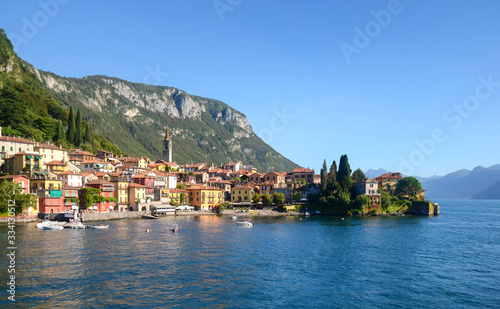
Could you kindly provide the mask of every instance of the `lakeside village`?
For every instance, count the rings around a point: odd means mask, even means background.
[[[335,160],[328,170],[325,161],[320,175],[308,168],[296,168],[292,171],[260,173],[253,167],[239,162],[230,162],[220,166],[204,163],[178,164],[172,161],[172,144],[167,126],[163,144],[163,160],[153,161],[146,157],[120,157],[109,151],[100,150],[95,154],[77,149],[66,150],[49,142],[40,143],[19,137],[3,136],[0,128],[0,192],[14,192],[14,196],[0,196],[0,215],[6,217],[7,199],[16,200],[16,214],[26,218],[53,218],[58,214],[64,214],[68,217],[77,214],[134,212],[157,215],[175,211],[222,212],[228,208],[237,211],[252,209],[271,209],[285,213],[303,213],[345,215],[418,214],[429,215],[439,213],[439,208],[425,199],[420,183],[413,177],[404,177],[399,173],[388,173],[373,179],[366,178],[360,169],[351,172],[346,154],[341,157],[338,168]]]

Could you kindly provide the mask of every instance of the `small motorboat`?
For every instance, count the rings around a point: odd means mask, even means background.
[[[63,226],[59,225],[46,225],[42,227],[44,231],[45,230],[60,230],[64,229]]]
[[[144,214],[140,217],[143,219],[160,219],[157,217],[152,215],[146,214]]]
[[[244,219],[244,221],[240,221],[236,223],[238,227],[239,226],[252,227],[255,225],[253,223],[248,220],[250,219]]]
[[[236,220],[237,218],[238,217],[234,215],[229,218],[232,220]]]
[[[66,222],[62,222],[46,220],[44,222],[38,223],[36,224],[36,228],[42,229],[45,226],[62,225],[66,224]]]
[[[173,224],[172,231],[173,232],[177,232],[178,230],[178,226],[176,223],[174,226]]]
[[[97,229],[108,229],[109,227],[109,225],[90,225],[90,228]]]

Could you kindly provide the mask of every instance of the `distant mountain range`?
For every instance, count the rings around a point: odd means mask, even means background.
[[[443,176],[422,177],[414,176],[421,182],[422,186],[426,191],[425,196],[431,199],[500,199],[500,163],[487,168],[479,166],[472,170],[462,169]],[[371,169],[364,173],[368,178],[375,178],[389,171],[382,169],[375,170]]]

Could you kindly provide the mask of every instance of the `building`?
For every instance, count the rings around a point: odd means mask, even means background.
[[[164,161],[168,162],[172,162],[172,144],[169,138],[169,129],[170,128],[166,127],[166,133],[165,137],[163,141],[163,155],[162,157]]]
[[[114,171],[114,167],[111,163],[103,161],[98,159],[93,159],[95,160],[87,161],[83,161],[80,163],[80,167],[82,171],[105,172],[110,173]]]
[[[146,205],[146,187],[142,185],[134,183],[130,183],[128,187],[128,192],[129,210],[132,211],[141,211],[146,212],[147,209],[145,205]]]
[[[51,190],[61,190],[62,186],[62,178],[58,175],[53,173],[43,172],[36,172],[31,178],[30,183],[31,189],[31,193],[37,193],[38,191]]]
[[[272,182],[261,182],[263,183],[259,183],[256,188],[258,192],[258,193],[263,195],[267,193],[269,193],[271,196],[274,192],[274,188],[279,186]]]
[[[258,173],[252,173],[249,177],[249,181],[253,182],[258,183],[262,182],[263,178],[262,179],[263,175],[264,174]]]
[[[48,162],[56,160],[57,161],[67,162],[69,158],[68,153],[68,151],[59,146],[53,145],[55,144],[45,143],[40,144],[36,143],[34,147],[34,151],[38,151],[45,162]]]
[[[355,185],[357,196],[364,195],[369,197],[370,199],[370,205],[373,207],[379,207],[381,203],[381,196],[379,192],[378,191],[378,182],[369,178],[366,178],[362,180],[355,183]]]
[[[18,184],[22,190],[24,194],[29,194],[30,192],[30,178],[24,175],[8,175],[0,177],[0,184],[4,181],[12,181]]]
[[[39,213],[63,213],[66,209],[69,209],[65,207],[65,201],[63,195],[63,191],[60,189],[57,190],[53,189],[48,190],[40,190],[36,193],[39,197]]]
[[[127,211],[129,208],[129,188],[128,190],[129,185],[128,178],[123,177],[121,173],[113,173],[111,175],[110,182],[114,184],[115,191],[113,196],[117,199],[116,204],[117,206],[116,211]]]
[[[44,167],[42,158],[38,152],[30,151],[23,151],[18,153],[17,153],[10,157],[5,158],[2,167],[2,171],[11,175],[24,173],[30,175],[31,175],[35,172],[48,172]]]
[[[234,203],[239,203],[244,202],[251,203],[252,201],[252,197],[254,193],[253,188],[249,186],[241,185],[242,186],[237,186],[231,189],[231,202]]]
[[[72,210],[73,205],[74,206],[79,206],[79,194],[81,187],[73,187],[63,186],[62,191],[62,195],[64,199],[64,204],[65,210]]]
[[[236,172],[240,170],[241,162],[232,162],[225,164],[223,167],[223,169],[230,170],[232,172]]]
[[[2,127],[0,127],[0,167],[4,163],[4,159],[18,153],[25,151],[34,151],[34,142],[24,139],[16,137],[4,136],[2,134]]]
[[[100,189],[101,191],[99,195],[105,199],[101,202],[95,202],[91,205],[85,205],[84,200],[85,194],[88,194],[83,190],[82,197],[80,201],[80,205],[90,209],[89,207],[95,207],[93,211],[102,212],[110,212],[114,210],[115,206],[115,202],[109,199],[114,198],[115,185],[113,183],[103,180],[96,180],[85,183],[85,186],[91,188]]]
[[[308,168],[295,168],[292,172],[292,176],[293,182],[300,182],[301,180],[305,180],[307,184],[314,184],[314,170],[312,170]]]
[[[59,177],[61,177],[63,185],[63,187],[72,187],[81,188],[83,184],[82,181],[82,174],[80,173],[69,171],[64,171],[66,172],[58,173]]]
[[[112,152],[107,151],[103,150],[98,150],[97,153],[97,158],[101,159],[102,160],[107,161],[109,159],[117,159],[118,157],[118,155],[117,155]]]
[[[193,187],[186,190],[189,192],[189,204],[199,210],[211,210],[217,206],[224,201],[224,195],[222,190],[214,188],[202,187]]]
[[[388,172],[374,179],[378,182],[378,183],[381,189],[382,189],[392,195],[394,196],[397,183],[403,178],[401,174],[402,173],[395,172],[397,173],[389,172]]]
[[[139,174],[132,176],[132,180],[134,183],[142,185],[146,187],[146,197],[153,199],[154,195],[154,188],[155,188],[154,184],[154,180],[156,176],[157,175],[153,173],[149,173],[147,174]]]
[[[284,183],[285,183],[285,175],[280,173],[274,172],[269,172],[271,173],[264,174],[262,177],[262,181],[265,182],[273,182],[273,183],[278,185]],[[250,177],[250,181],[254,181],[251,179]],[[251,176],[254,175],[253,173]]]
[[[67,169],[67,164],[61,161],[55,160],[43,164],[47,167],[47,168],[49,172],[52,172],[58,174],[65,172]]]

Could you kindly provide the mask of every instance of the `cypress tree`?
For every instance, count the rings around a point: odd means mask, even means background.
[[[56,129],[56,133],[54,137],[54,141],[60,143],[65,139],[65,135],[61,121],[57,121]]]
[[[348,182],[350,180],[351,174],[351,170],[348,162],[348,158],[347,155],[342,155],[340,159],[338,171],[337,176],[337,180],[338,182],[342,182],[343,180]]]
[[[327,186],[327,169],[326,160],[324,160],[323,167],[322,167],[320,175],[321,175],[321,190],[324,191],[326,190]]]
[[[84,137],[84,141],[87,142],[92,143],[93,141],[93,134],[92,130],[91,125],[90,123],[87,123],[86,129]]]
[[[329,178],[331,179],[336,180],[337,170],[337,165],[335,160],[334,160],[330,168],[329,174]]]
[[[74,116],[72,107],[70,107],[70,111],[68,119],[68,128],[66,133],[67,137],[67,139],[70,143],[74,144],[75,139],[76,131],[75,117]]]
[[[79,109],[78,109],[77,113],[76,122],[76,128],[74,144],[78,147],[80,147],[81,142],[82,138],[82,124],[81,113]]]

